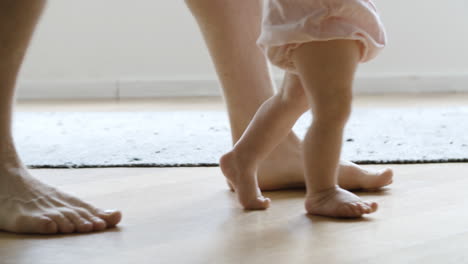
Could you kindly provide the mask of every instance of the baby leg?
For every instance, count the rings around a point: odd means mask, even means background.
[[[306,209],[310,214],[338,217],[359,217],[364,214],[376,211],[378,204],[371,202],[363,202],[355,195],[337,186],[337,172],[342,143],[343,131],[351,111],[352,93],[352,84],[354,76],[360,57],[360,50],[358,42],[353,40],[333,40],[327,41],[305,43],[294,51],[292,59],[297,68],[314,116],[312,124],[307,133],[304,140],[304,155],[307,192]]]
[[[220,163],[221,170],[230,184],[236,191],[241,205],[246,209],[265,209],[269,206],[270,200],[263,197],[258,185],[257,172],[260,162],[264,160],[275,147],[289,134],[292,127],[297,120],[308,108],[308,103],[301,85],[288,85],[286,89],[282,89],[275,95],[262,104],[244,133],[239,140],[234,146],[233,150],[222,156]],[[298,75],[286,74],[285,81],[301,82],[297,76]]]

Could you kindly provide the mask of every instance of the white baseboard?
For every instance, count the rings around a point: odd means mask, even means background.
[[[16,92],[16,98],[20,100],[66,99],[117,99],[118,97],[117,81],[20,81],[18,84],[18,88]]]
[[[17,98],[21,100],[48,99],[107,99],[111,100],[145,98],[178,97],[221,96],[218,80],[214,79],[188,79],[146,80],[72,81],[23,81],[19,83],[19,88],[17,92]],[[355,94],[378,94],[401,93],[468,93],[468,73],[464,74],[419,74],[369,75],[357,76],[355,86]],[[274,79],[279,87],[281,78]]]
[[[119,81],[119,99],[140,98],[176,97],[188,97],[211,96],[221,96],[221,92],[219,82],[214,79],[194,79],[181,79],[177,80],[151,80],[139,81],[135,80],[129,81]]]
[[[358,94],[377,94],[400,93],[468,93],[468,73],[461,73],[459,74],[415,74],[411,75],[397,74],[357,76],[355,84],[355,92]]]

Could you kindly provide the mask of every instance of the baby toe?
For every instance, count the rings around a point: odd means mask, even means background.
[[[340,207],[338,211],[337,209],[337,217],[346,217],[344,218],[351,217],[356,217],[357,214],[360,214],[356,212],[355,206],[354,206],[351,204],[346,203],[341,206]]]
[[[364,203],[363,204],[362,202],[361,207],[363,211],[363,214],[368,214],[372,212],[371,207],[367,205]]]
[[[241,201],[241,203],[246,210],[263,210],[268,208],[270,204],[270,198],[258,197],[256,199],[252,200],[245,200]]]
[[[365,202],[366,205],[370,207],[370,213],[372,213],[376,211],[377,211],[378,207],[378,204],[375,202]]]
[[[353,217],[358,217],[363,215],[364,214],[363,209],[360,204],[361,203],[353,203],[352,205],[351,203],[352,210],[353,208]]]

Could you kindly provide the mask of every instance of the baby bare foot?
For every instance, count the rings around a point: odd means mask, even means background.
[[[260,210],[268,208],[270,204],[270,199],[263,197],[259,188],[256,176],[256,169],[250,169],[240,162],[233,151],[221,156],[220,163],[220,167],[227,180],[230,187],[236,191],[240,203],[246,210]]]
[[[48,234],[80,232],[83,233],[103,230],[117,225],[121,219],[121,213],[118,211],[103,211],[79,199],[58,190],[35,179],[23,168],[10,169],[0,169],[0,230],[17,233],[25,233]]]
[[[341,188],[348,190],[376,190],[381,188],[392,183],[393,181],[393,170],[390,168],[386,168],[381,170],[375,171],[371,171],[366,169],[351,162],[347,161],[340,161],[338,183]]]
[[[375,212],[378,206],[377,203],[373,202],[362,201],[359,197],[347,191],[336,186],[336,187],[331,188],[320,192],[308,194],[305,203],[306,210],[309,214],[333,217],[346,218],[355,218],[360,217],[364,214],[369,214]]]

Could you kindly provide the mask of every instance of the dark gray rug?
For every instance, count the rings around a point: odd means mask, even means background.
[[[103,167],[124,166],[128,167],[205,166],[216,166],[220,155],[230,149],[230,135],[226,112],[66,112],[48,113],[17,112],[15,119],[14,134],[21,155],[28,166],[33,167],[59,168],[68,167]],[[343,154],[343,158],[364,164],[375,163],[406,163],[457,162],[468,161],[468,108],[397,109],[383,108],[355,109],[346,131]],[[294,129],[302,136],[310,121],[310,115],[304,115]]]

